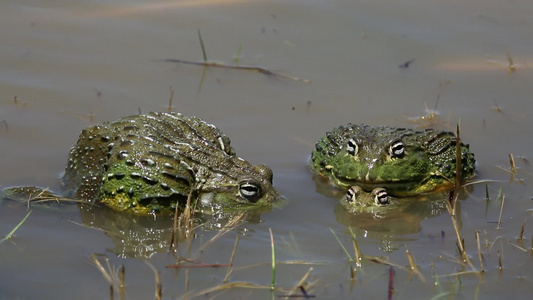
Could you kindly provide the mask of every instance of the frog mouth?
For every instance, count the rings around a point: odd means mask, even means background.
[[[371,180],[367,180],[359,178],[354,179],[352,178],[336,176],[335,179],[341,186],[348,187],[355,185],[359,186],[365,190],[365,191],[370,192],[376,188],[384,188],[391,196],[396,197],[402,197],[414,195],[419,193],[417,187],[424,186],[423,180],[385,180],[379,179]]]
[[[418,185],[422,183],[422,180],[414,179],[405,179],[385,180],[379,177],[374,179],[364,178],[359,177],[357,178],[352,178],[344,176],[335,176],[335,179],[340,182],[349,184],[351,183],[361,185],[378,187],[385,186],[399,186]]]

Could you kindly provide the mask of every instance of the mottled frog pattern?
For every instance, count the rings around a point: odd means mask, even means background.
[[[456,151],[457,139],[453,132],[441,131],[432,129],[418,130],[405,128],[385,127],[374,127],[366,125],[359,125],[349,124],[334,129],[318,142],[311,156],[310,165],[312,171],[328,178],[335,185],[345,190],[355,185],[360,187],[365,191],[370,192],[377,188],[383,188],[391,197],[405,197],[423,194],[453,187],[455,181],[456,165]],[[465,180],[475,175],[475,160],[474,155],[469,149],[469,145],[461,143],[461,179]]]
[[[176,206],[185,204],[190,194],[198,206],[215,210],[224,209],[236,209],[270,205],[280,197],[272,185],[272,170],[265,165],[253,165],[237,156],[230,144],[230,139],[214,126],[196,117],[185,117],[178,113],[161,113],[155,112],[144,115],[137,115],[126,117],[114,122],[107,122],[89,127],[83,130],[76,145],[71,148],[65,172],[60,179],[63,196],[94,203],[101,203],[117,211],[125,211],[140,215],[155,214],[173,211]],[[35,193],[40,190],[31,187],[6,189],[3,197],[19,197],[30,192]]]

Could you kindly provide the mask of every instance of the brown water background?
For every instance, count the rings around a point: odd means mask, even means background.
[[[234,230],[198,251],[217,232],[197,230],[190,249],[181,244],[178,255],[209,263],[228,263],[237,234],[241,236],[230,282],[244,281],[269,286],[271,253],[269,227],[276,243],[276,286],[291,289],[310,268],[308,293],[321,298],[385,299],[389,285],[389,266],[365,260],[352,282],[350,276],[351,263],[330,230],[334,231],[348,250],[353,253],[348,225],[354,227],[362,254],[381,257],[401,266],[408,266],[406,246],[413,255],[424,279],[396,265],[393,299],[474,299],[527,298],[533,293],[531,149],[533,101],[533,6],[529,0],[497,1],[318,1],[96,1],[19,1],[3,0],[0,9],[0,186],[35,185],[56,189],[71,146],[76,142],[80,130],[88,125],[141,112],[166,110],[172,88],[174,111],[203,118],[219,127],[230,137],[238,155],[254,163],[263,163],[273,167],[275,187],[286,198],[286,205]],[[432,127],[453,130],[460,121],[463,141],[468,142],[478,161],[478,179],[495,180],[487,184],[491,201],[486,201],[485,184],[478,184],[460,207],[461,231],[475,268],[480,269],[474,232],[480,232],[485,274],[454,274],[464,270],[457,261],[456,240],[449,214],[413,211],[386,222],[348,217],[336,205],[337,201],[319,193],[306,164],[315,142],[334,127],[348,122],[413,127],[424,125],[415,117],[428,116],[425,107],[436,107],[439,113]],[[0,299],[108,299],[109,286],[89,258],[95,253],[107,256],[112,266],[126,265],[126,299],[153,299],[155,275],[142,258],[122,258],[119,239],[89,226],[78,208],[68,207],[54,210],[35,209],[11,240],[0,244]],[[181,299],[222,283],[227,268],[175,270],[164,267],[177,261],[174,256],[164,250],[146,259],[158,269],[165,299]],[[248,71],[207,68],[161,61],[167,58],[203,61],[197,30],[201,31],[208,59],[233,64],[261,66],[278,73],[312,80],[308,83]],[[28,213],[25,206],[5,202],[0,209],[0,237],[6,235]],[[237,288],[199,296],[203,298],[279,298],[288,292]],[[510,182],[508,154],[513,153],[519,171]],[[501,228],[497,228],[501,204],[500,191],[505,197]],[[525,220],[524,241],[516,241]],[[140,228],[165,227],[169,224],[153,223]],[[502,260],[503,270],[499,270],[498,257]],[[516,69],[511,73],[509,57]]]

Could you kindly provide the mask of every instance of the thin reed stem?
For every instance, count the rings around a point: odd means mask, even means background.
[[[231,256],[228,268],[224,279],[223,282],[226,283],[228,282],[228,279],[232,271],[233,267],[233,263],[235,256],[237,247],[240,239],[240,235],[237,235],[235,243]]]
[[[475,234],[477,244],[478,252],[478,256],[480,263],[480,272],[484,272],[483,256],[482,255],[480,242],[479,231],[477,230],[476,229]]]
[[[341,247],[348,257],[350,261],[353,261],[353,259],[349,253],[340,240],[336,234],[333,230],[332,228],[329,228],[332,233]]]
[[[11,238],[13,235],[18,229],[26,220],[28,218],[32,211],[30,210],[22,220],[6,235],[0,242],[1,243]]]
[[[359,268],[360,267],[362,263],[363,255],[362,255],[359,247],[357,241],[356,236],[351,227],[349,227],[350,234],[351,234],[354,250],[356,262],[356,264]]]
[[[272,269],[271,284],[271,288],[274,288],[275,286],[275,272],[276,268],[275,253],[274,241],[273,234],[271,228],[269,228],[271,243],[272,262]]]
[[[503,195],[502,198],[501,206],[500,211],[498,223],[497,228],[498,231],[500,229],[502,216],[503,210],[505,199],[505,195]]]
[[[198,32],[198,37],[200,42],[202,53],[204,61],[205,62],[207,62],[208,59],[207,58],[206,52],[203,40],[201,34],[200,30],[198,28],[197,34]]]

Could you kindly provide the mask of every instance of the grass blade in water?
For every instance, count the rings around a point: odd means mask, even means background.
[[[24,223],[31,213],[31,211],[29,211],[25,217],[17,224],[13,230],[1,240],[0,239],[0,243],[2,243],[7,240],[11,238],[13,235],[23,223]]]

